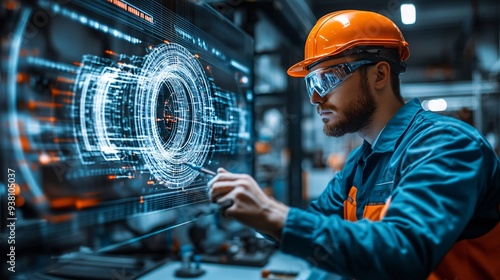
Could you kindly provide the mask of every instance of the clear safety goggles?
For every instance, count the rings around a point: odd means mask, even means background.
[[[349,62],[335,65],[320,69],[315,70],[311,72],[305,77],[305,81],[308,94],[310,99],[315,92],[322,98],[349,77],[350,77],[355,70],[364,65],[375,63],[370,60],[358,60],[360,61]]]

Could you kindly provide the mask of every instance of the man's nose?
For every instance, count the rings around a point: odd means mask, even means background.
[[[310,100],[311,104],[316,105],[322,104],[324,101],[324,97],[322,97],[315,91],[314,91],[310,98]]]

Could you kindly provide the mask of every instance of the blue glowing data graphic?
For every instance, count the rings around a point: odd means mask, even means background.
[[[1,137],[2,165],[16,171],[17,197],[23,204],[18,210],[25,216],[44,223],[76,223],[83,227],[117,221],[133,215],[188,205],[209,200],[206,185],[210,177],[187,167],[186,162],[214,170],[224,166],[234,172],[252,173],[253,146],[252,39],[205,4],[186,0],[164,1],[115,0],[73,1],[13,1],[18,4],[2,11],[4,27],[2,33],[1,127],[4,133]]]
[[[216,148],[211,143],[215,118],[215,111],[212,99],[210,82],[197,58],[185,48],[175,43],[157,45],[144,57],[122,58],[123,63],[118,63],[93,56],[86,56],[77,74],[73,115],[77,122],[74,133],[78,139],[78,146],[82,162],[88,164],[98,161],[118,162],[127,161],[134,164],[133,157],[141,157],[145,162],[141,165],[135,163],[134,167],[149,171],[157,183],[173,188],[187,187],[197,176],[197,172],[182,164],[188,162],[198,165],[204,165],[211,149]],[[226,121],[228,126],[239,126],[239,118]],[[230,110],[237,108],[234,102],[228,104]]]

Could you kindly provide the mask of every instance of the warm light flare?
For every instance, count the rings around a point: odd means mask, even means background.
[[[75,205],[76,209],[80,210],[82,209],[91,207],[96,206],[98,205],[100,201],[97,199],[77,199],[75,203]]]
[[[41,107],[52,108],[58,108],[62,107],[62,104],[50,102],[46,102],[36,101],[31,100],[29,101],[28,101],[27,105],[30,110],[35,110],[33,109]]]

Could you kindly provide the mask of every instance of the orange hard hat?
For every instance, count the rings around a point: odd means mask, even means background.
[[[297,63],[288,69],[287,73],[293,77],[305,77],[309,72],[309,66],[323,60],[340,54],[345,51],[358,47],[373,47],[397,49],[401,62],[405,60],[409,57],[409,50],[408,45],[398,27],[388,18],[380,14],[368,11],[350,10],[344,10],[331,13],[320,18],[310,32],[306,41],[304,60]]]

